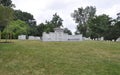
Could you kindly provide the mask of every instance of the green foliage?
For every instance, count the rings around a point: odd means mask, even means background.
[[[95,16],[96,8],[91,6],[89,7],[88,5],[84,10],[81,6],[81,8],[78,8],[78,10],[75,10],[73,14],[72,12],[72,17],[73,17],[76,23],[78,23],[76,32],[75,33],[75,34],[79,34],[79,33],[83,34],[84,37],[91,37],[89,38],[94,39],[104,37],[104,40],[116,40],[114,41],[118,40],[116,39],[120,37],[120,22],[119,24],[120,18],[120,13],[116,14],[118,15],[117,19],[114,20],[107,15],[105,14],[97,16]]]
[[[13,9],[9,7],[3,6],[3,4],[0,4],[0,40],[2,36],[1,35],[1,31],[3,31],[5,27],[7,27],[11,20],[12,22],[13,18]],[[6,37],[7,39],[7,35],[6,33]],[[0,1],[0,3],[1,3],[1,2]],[[7,40],[6,41],[7,43]]]
[[[62,21],[63,21],[59,16],[59,14],[58,16],[56,12],[53,16],[52,21],[51,19],[51,23],[54,25],[55,29],[57,27],[61,27],[62,25]]]
[[[0,5],[0,30],[3,30],[5,26],[9,24],[9,23],[13,18],[13,9],[11,9],[11,8]]]
[[[52,22],[46,21],[45,26],[45,32],[49,33],[50,32],[54,32],[54,28],[55,28],[54,24],[50,23]]]
[[[13,40],[14,43],[10,44],[0,44],[0,74],[5,75],[120,75],[120,42],[114,42],[96,41],[91,41],[73,42],[50,42],[32,41],[27,40],[25,41]]]
[[[11,37],[15,39],[19,36],[18,35],[24,34],[27,35],[29,26],[28,27],[28,23],[27,25],[24,21],[19,20],[15,20],[17,21],[11,21],[9,25],[9,26],[6,27],[3,32],[3,35],[7,34],[11,34],[13,36]],[[4,35],[3,38],[5,37]]]
[[[119,21],[114,24],[116,25],[110,26],[109,27],[109,28],[106,33],[105,36],[105,40],[112,40],[116,41],[120,36],[120,22]]]
[[[10,7],[14,7],[16,5],[12,4],[12,1],[10,0],[0,0],[0,4],[4,6]]]
[[[38,25],[37,28],[38,34],[37,35],[42,37],[42,35],[45,30],[45,25],[42,23]]]
[[[90,37],[93,38],[97,38],[104,37],[106,35],[106,31],[110,28],[108,28],[111,24],[110,20],[112,19],[108,16],[104,14],[103,15],[97,16],[96,15],[93,19],[89,20],[88,26],[89,24],[89,29]]]
[[[66,33],[70,35],[72,35],[72,33],[68,28],[64,28],[64,33]]]
[[[29,28],[28,33],[29,31],[28,35],[29,35],[32,36],[30,35],[34,36],[38,36],[40,35],[37,35],[41,33],[38,33],[37,28],[37,26],[35,25],[31,26],[29,26]]]
[[[62,25],[62,21],[63,21],[59,16],[59,14],[58,16],[56,12],[53,16],[52,20],[50,21],[46,21],[44,25],[44,31],[48,33],[50,32],[54,32],[54,28],[61,27]],[[41,28],[42,31],[41,32],[43,32],[43,30]],[[40,32],[40,30],[38,31]],[[43,25],[42,26],[43,28]]]
[[[15,10],[14,12],[15,20],[21,20],[25,22],[29,25],[29,28],[28,33],[29,31],[28,35],[31,35],[36,36],[38,33],[36,25],[36,22],[32,14],[28,13],[29,12],[24,12],[20,10]]]
[[[120,21],[120,12],[118,13],[117,14],[117,21]]]
[[[95,16],[93,19],[89,20],[88,24],[89,26],[89,36],[93,39],[97,38],[104,37],[104,40],[115,40],[116,41],[118,37],[119,39],[120,35],[120,22],[119,21],[115,21],[118,19],[114,20],[112,20],[108,15],[102,14],[104,15]]]
[[[30,20],[34,20],[34,19],[33,15],[27,12],[24,12],[20,10],[15,10],[14,12],[15,20],[18,20],[19,19],[28,23],[29,23]]]
[[[78,23],[77,27],[77,31],[78,31],[82,34],[84,35],[82,36],[87,36],[88,27],[87,24],[88,20],[89,20],[94,17],[96,12],[96,8],[92,6],[87,6],[84,10],[81,6],[81,8],[78,8],[78,10],[74,10],[74,14],[73,12],[72,15],[71,15],[75,21],[77,23]]]

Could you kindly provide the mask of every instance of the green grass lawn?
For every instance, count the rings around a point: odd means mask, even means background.
[[[26,41],[14,40],[14,43],[0,43],[0,75],[120,75],[120,42],[113,42],[95,41],[91,41],[73,42],[50,42],[32,41]]]

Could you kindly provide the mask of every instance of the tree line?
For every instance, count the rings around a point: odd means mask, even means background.
[[[62,25],[63,20],[57,13],[53,14],[53,16],[51,20],[49,21],[46,20],[45,23],[41,23],[38,25],[36,24],[36,20],[35,20],[33,15],[30,13],[19,10],[15,10],[15,5],[11,3],[13,2],[10,0],[1,0],[0,3],[0,38],[1,38],[5,39],[3,38],[17,39],[18,35],[24,34],[28,36],[31,35],[35,36],[39,36],[41,37],[43,32],[48,32],[46,33],[53,32],[54,32],[54,28],[59,27],[63,27],[63,23]],[[81,34],[84,36],[82,37],[90,37],[92,39],[97,39],[101,37],[104,37],[104,40],[113,40],[113,38],[116,42],[116,39],[120,37],[120,20],[119,22],[120,17],[120,13],[116,14],[119,16],[115,19],[114,19],[105,14],[100,15],[96,15],[96,7],[94,6],[87,6],[86,8],[80,7],[82,8],[79,8],[72,13],[71,16],[74,20],[77,25],[76,27],[76,31],[75,33],[76,35]],[[68,28],[64,28],[64,32],[69,34],[70,36],[72,33]]]
[[[77,24],[77,29],[75,33],[76,34],[83,34],[84,37],[90,37],[92,39],[97,39],[103,37],[104,37],[104,40],[112,40],[116,41],[120,36],[120,13],[117,14],[117,18],[115,19],[114,19],[110,17],[109,16],[109,15],[104,14],[100,15],[96,15],[96,7],[94,6],[88,6],[85,8],[81,8],[83,7],[76,9],[78,10],[74,10],[74,11],[71,15],[74,20],[78,25]]]
[[[28,36],[32,35],[30,36],[39,36],[41,37],[43,32],[48,32],[46,33],[53,32],[54,32],[54,28],[58,27],[62,27],[63,26],[62,23],[63,20],[62,19],[58,14],[57,16],[57,13],[54,14],[52,19],[50,20],[52,21],[47,21],[44,23],[42,23],[38,25],[36,24],[36,20],[35,20],[33,15],[30,13],[19,10],[14,10],[15,5],[11,3],[13,2],[10,0],[1,0],[0,3],[0,40],[1,38],[6,39],[4,38],[9,39],[7,38],[12,39],[17,39],[18,37],[18,35],[22,35],[23,34]],[[72,34],[70,30],[67,28],[65,28],[64,31],[66,33]]]

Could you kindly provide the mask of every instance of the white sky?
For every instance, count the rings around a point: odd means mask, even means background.
[[[11,0],[14,2],[12,3],[16,5],[16,8],[14,9],[19,9],[26,12],[31,13],[33,15],[37,22],[37,24],[39,24],[43,22],[44,24],[45,20],[51,20],[51,19],[53,15],[53,14],[57,12],[58,15],[64,20],[63,22],[63,26],[68,28],[69,29],[73,32],[75,32],[76,28],[77,23],[76,25],[74,20],[73,22],[73,18],[71,17],[71,13],[75,12],[73,11],[80,7],[92,6],[96,6],[97,11],[96,14],[98,15],[103,14],[103,13],[108,15],[113,18],[116,18],[116,15],[119,11],[120,13],[120,0]]]

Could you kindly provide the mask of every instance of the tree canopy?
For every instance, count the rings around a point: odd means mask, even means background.
[[[86,37],[87,36],[88,26],[87,27],[88,20],[89,20],[95,16],[96,11],[96,7],[91,6],[87,6],[84,10],[82,7],[77,9],[78,10],[74,10],[74,13],[71,14],[72,17],[78,25],[77,26],[77,33],[78,31],[82,34],[84,34],[82,35]]]
[[[10,0],[0,0],[0,4],[4,6],[10,7],[14,7],[16,5],[12,4],[12,1]]]
[[[68,28],[64,28],[64,33],[69,33],[67,34],[72,35],[72,33]]]
[[[13,9],[12,9],[8,7],[6,7],[2,5],[0,5],[0,30],[3,30],[4,27],[9,24],[10,21],[13,20]]]
[[[20,10],[15,10],[11,8],[14,6],[14,5],[11,0],[0,0],[0,39],[1,37],[1,33],[3,34],[7,33],[7,31],[13,35],[13,38],[17,38],[18,35],[22,34],[38,36],[42,36],[42,33],[45,32],[49,33],[50,32],[54,32],[54,28],[61,28],[63,25],[63,20],[57,13],[53,14],[53,16],[51,20],[49,21],[44,22],[46,23],[41,23],[37,25],[33,15],[31,13],[22,11]],[[94,6],[88,6],[84,8],[83,7],[79,8],[72,13],[71,16],[75,22],[76,24],[77,22],[76,30],[75,34],[82,34],[84,38],[85,37],[91,37],[89,38],[94,39],[104,37],[104,40],[113,40],[114,38],[115,42],[120,36],[120,13],[117,14],[118,17],[116,19],[112,19],[109,15],[104,14],[100,15],[96,15],[96,7]],[[70,30],[67,27],[66,29],[65,27],[64,32],[69,34],[70,35],[72,34]],[[4,35],[3,37],[5,37]]]
[[[88,26],[89,24],[89,33],[91,38],[97,38],[104,37],[104,35],[105,35],[108,28],[111,24],[110,22],[111,18],[107,15],[103,14],[103,15],[96,16],[90,20],[89,21]]]
[[[19,35],[25,34],[26,36],[28,33],[28,28],[29,28],[28,24],[23,21],[19,20],[15,20],[17,21],[11,21],[9,25],[9,26],[6,27],[3,32],[3,35],[7,34],[12,35],[12,38],[16,39],[18,36]]]
[[[20,10],[15,10],[14,12],[15,20],[19,19],[28,23],[33,20],[35,20],[32,14],[28,13],[29,12],[24,12]]]
[[[118,40],[116,39],[120,37],[120,13],[117,14],[118,17],[115,19],[110,18],[112,17],[108,17],[110,16],[105,14],[99,15],[95,15],[96,9],[95,7],[91,6],[87,6],[84,10],[81,6],[81,8],[78,8],[78,10],[74,10],[74,13],[72,13],[72,17],[78,25],[77,26],[76,25],[77,29],[75,33],[77,34],[81,33],[84,37],[90,37],[92,39],[97,39],[103,37],[104,37],[104,40],[116,40],[114,41]]]
[[[45,25],[44,29],[45,27],[44,31],[48,33],[50,32],[54,32],[54,28],[60,27],[59,28],[62,26],[63,26],[62,23],[63,22],[62,18],[58,15],[56,14],[58,13],[55,13],[52,18],[52,20],[48,21],[46,21],[44,25]]]
[[[52,21],[51,19],[51,23],[55,26],[53,27],[59,27],[63,26],[62,23],[63,19],[62,21],[62,17],[61,19],[59,15],[58,16],[56,12],[53,16]]]

